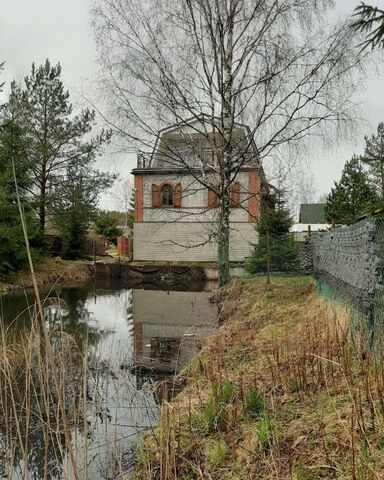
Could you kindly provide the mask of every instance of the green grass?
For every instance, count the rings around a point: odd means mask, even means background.
[[[213,439],[205,443],[205,460],[208,467],[218,467],[223,466],[227,455],[228,449],[225,443],[222,439],[217,440]]]
[[[293,276],[281,274],[274,274],[270,276],[270,284],[291,284],[304,285],[309,285],[313,282],[313,278],[309,276],[299,275],[293,275]],[[267,282],[267,276],[263,274],[264,275],[251,275],[239,281],[245,283],[256,283],[258,284]]]
[[[255,387],[246,392],[245,397],[245,409],[249,416],[254,417],[259,417],[264,409],[264,401],[262,393],[257,390]]]
[[[192,421],[193,428],[205,434],[220,431],[225,427],[226,421],[226,413],[225,406],[231,403],[235,399],[236,388],[234,384],[230,382],[225,382],[221,383],[215,382],[212,385],[211,395],[209,402],[199,411],[195,415]]]

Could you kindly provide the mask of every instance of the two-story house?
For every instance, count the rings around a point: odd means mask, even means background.
[[[164,129],[159,132],[153,151],[148,154],[139,154],[137,168],[133,169],[135,193],[135,208],[133,257],[134,261],[217,261],[217,244],[216,240],[218,209],[218,198],[214,187],[219,188],[220,169],[218,156],[220,137],[213,123],[208,123],[203,119],[194,119]],[[254,226],[260,211],[260,193],[265,183],[264,175],[250,131],[246,125],[235,124],[232,131],[233,155],[230,190],[231,198],[230,225],[230,261],[241,262],[252,252],[252,244],[257,243],[257,233]]]

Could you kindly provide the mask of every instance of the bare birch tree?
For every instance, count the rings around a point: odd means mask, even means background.
[[[128,233],[128,225],[129,213],[131,208],[133,188],[131,180],[127,177],[121,180],[118,185],[114,190],[112,196],[115,202],[115,206],[118,212],[124,212],[124,234],[127,235]]]
[[[193,168],[174,144],[166,146],[168,161],[188,170],[202,186],[214,190],[219,199],[217,210],[218,278],[220,286],[229,280],[229,236],[230,188],[240,168],[255,159],[249,153],[257,150],[258,162],[268,157],[268,163],[287,157],[309,135],[331,135],[346,128],[354,117],[353,94],[359,84],[356,73],[360,62],[358,50],[353,48],[353,31],[347,23],[331,25],[327,22],[332,0],[157,0],[95,0],[92,21],[98,44],[102,69],[102,88],[108,99],[109,110],[104,114],[111,126],[124,137],[125,141],[139,150],[152,149],[159,129],[172,124],[186,126],[191,119],[205,119],[195,129],[212,147],[216,161],[212,164],[200,157],[200,169]],[[251,126],[246,139],[238,140],[234,133],[237,122]],[[205,175],[206,171],[213,172],[217,178]]]

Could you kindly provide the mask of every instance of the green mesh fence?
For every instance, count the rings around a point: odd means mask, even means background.
[[[315,234],[311,239],[311,249],[313,276],[317,281],[317,287],[320,294],[331,301],[344,302],[350,309],[351,315],[350,328],[352,333],[364,334],[371,345],[375,344],[377,339],[381,337],[384,320],[384,236],[383,223],[379,218],[363,220],[349,227],[340,227],[321,234]]]
[[[342,302],[349,307],[351,314],[351,331],[364,332],[372,345],[382,334],[384,326],[384,233],[383,220],[376,218],[367,218],[351,226],[335,228],[325,232],[316,232],[298,242],[294,234],[274,235],[263,235],[259,237],[259,243],[254,249],[252,257],[247,260],[246,267],[249,273],[265,275],[297,275],[310,274],[316,279],[317,289],[322,296],[333,302]]]

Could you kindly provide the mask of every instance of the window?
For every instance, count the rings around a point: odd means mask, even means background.
[[[201,155],[202,161],[205,167],[206,166],[208,165],[210,167],[214,165],[217,165],[217,158],[212,149],[213,148],[202,148]]]
[[[169,207],[173,206],[174,202],[174,200],[173,189],[171,185],[167,184],[166,184],[162,186],[161,191],[161,206],[164,207]]]
[[[152,183],[152,208],[171,207],[180,208],[182,203],[182,187],[180,183],[174,185],[167,183],[160,186]]]
[[[234,182],[236,183],[231,184],[229,188],[230,200],[230,206],[233,208],[240,206],[240,192],[241,188],[239,182]],[[215,190],[208,188],[208,207],[218,207],[218,196]],[[220,191],[220,183],[216,183],[213,188]]]
[[[177,360],[179,354],[180,348],[180,339],[176,338],[165,338],[155,337],[151,339],[151,346],[150,359],[158,359],[165,362],[169,362],[173,360]]]

